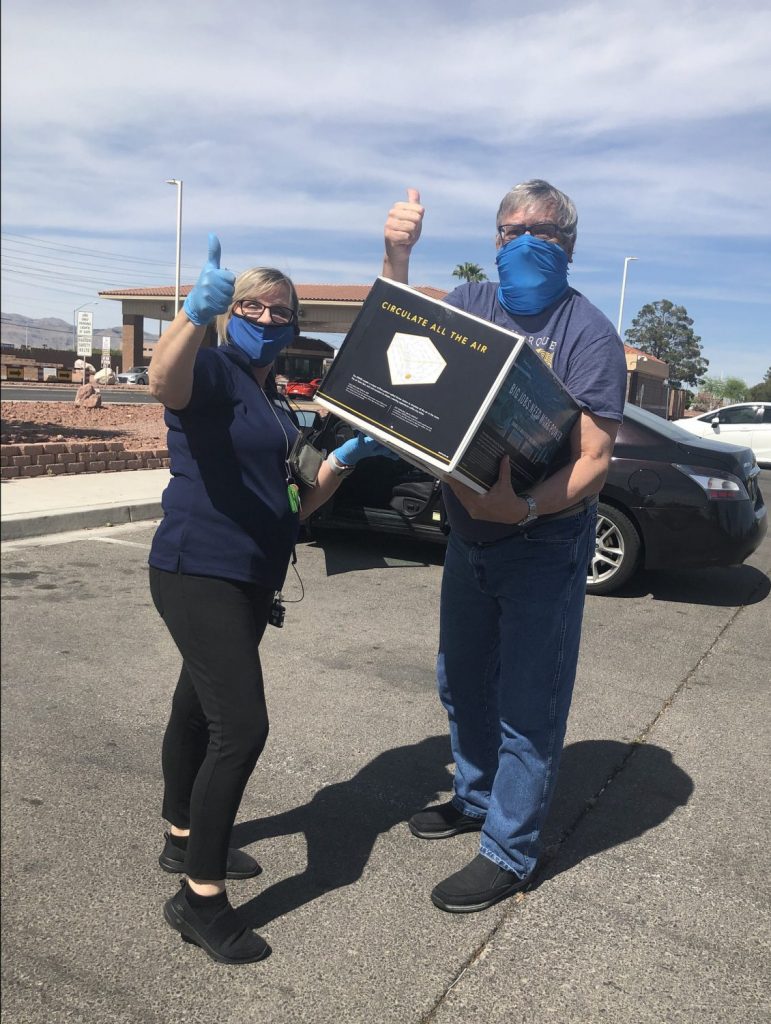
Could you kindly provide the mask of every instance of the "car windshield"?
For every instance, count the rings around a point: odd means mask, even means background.
[[[147,367],[143,367],[139,366],[141,367],[135,367],[131,368],[128,372],[131,373],[140,373],[145,371]]]

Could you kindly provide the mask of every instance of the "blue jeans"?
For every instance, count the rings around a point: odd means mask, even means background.
[[[594,543],[596,506],[562,519],[533,523],[517,535],[489,544],[468,543],[451,533],[443,572],[437,676],[439,696],[448,714],[451,744],[456,765],[453,804],[464,813],[484,819],[480,853],[523,878],[535,870],[540,836],[553,793],[575,679],[584,604],[587,568]]]

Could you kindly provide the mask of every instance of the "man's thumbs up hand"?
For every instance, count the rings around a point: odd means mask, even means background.
[[[385,240],[387,257],[396,259],[408,257],[412,248],[420,237],[424,212],[424,208],[420,203],[420,194],[418,190],[413,188],[407,188],[407,201],[396,202],[389,212],[385,226]]]
[[[219,314],[226,312],[232,301],[236,276],[231,271],[220,269],[221,247],[219,238],[211,232],[208,237],[208,245],[207,260],[199,276],[198,281],[185,300],[183,308],[189,320],[198,326],[205,326]]]

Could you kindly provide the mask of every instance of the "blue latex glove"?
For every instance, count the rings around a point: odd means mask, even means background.
[[[211,232],[208,237],[208,253],[207,260],[194,287],[185,299],[183,308],[189,320],[199,326],[205,326],[218,315],[227,311],[234,295],[235,274],[228,270],[220,269],[221,245],[217,236]]]
[[[378,441],[366,435],[357,432],[355,436],[336,449],[333,453],[338,462],[347,466],[353,466],[365,458],[376,456],[383,456],[395,460],[400,456]]]

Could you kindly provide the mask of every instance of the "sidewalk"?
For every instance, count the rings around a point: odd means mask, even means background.
[[[157,518],[162,515],[161,496],[170,478],[169,469],[160,469],[19,479],[4,483],[0,489],[1,537],[3,541],[20,539],[85,528],[95,528]]]

